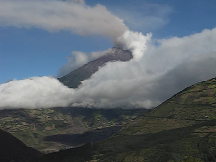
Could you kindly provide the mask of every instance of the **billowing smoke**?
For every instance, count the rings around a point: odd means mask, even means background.
[[[64,66],[60,68],[58,75],[59,76],[63,76],[69,73],[79,67],[80,67],[85,64],[89,62],[90,61],[97,59],[97,58],[102,56],[110,52],[111,49],[108,49],[108,50],[93,52],[87,53],[79,51],[73,51],[71,55],[67,58],[67,62]]]
[[[138,60],[141,59],[144,53],[147,48],[147,43],[150,39],[151,38],[151,34],[147,34],[146,36],[141,33],[135,32],[134,32],[127,30],[122,36],[118,37],[117,41],[116,43],[120,45],[123,49],[124,48],[128,50],[131,50],[133,54],[134,60]]]
[[[34,78],[18,81],[13,81],[0,85],[0,108],[33,108],[69,106],[76,106],[91,107],[106,108],[115,107],[132,108],[136,107],[151,108],[159,104],[179,91],[188,86],[199,81],[205,80],[216,76],[216,29],[211,30],[205,30],[200,33],[180,38],[177,37],[168,39],[160,40],[156,43],[150,40],[151,35],[142,35],[141,33],[127,32],[118,40],[123,40],[122,44],[133,52],[135,58],[128,62],[113,62],[108,64],[93,75],[89,80],[83,81],[82,85],[77,89],[70,89],[64,86],[55,79],[46,77]]]
[[[68,1],[52,0],[0,0],[0,26],[10,26],[30,28],[31,27],[41,28],[46,30],[51,31],[65,30],[77,33],[83,35],[90,35],[90,34],[106,36],[111,38],[114,40],[125,32],[127,29],[122,20],[115,16],[110,12],[106,8],[106,7],[98,4],[98,5],[92,7],[85,4],[83,0],[72,0]]]
[[[216,29],[211,30],[204,30],[203,32],[181,38],[176,38],[178,37],[168,39],[160,40],[154,46],[154,42],[149,42],[149,36],[143,36],[137,33],[130,33],[133,38],[137,38],[134,42],[131,36],[128,40],[128,47],[135,47],[135,51],[133,53],[135,57],[132,61],[125,63],[110,63],[108,64],[98,72],[89,80],[84,81],[81,87],[77,89],[74,95],[75,97],[74,105],[84,106],[88,105],[94,107],[142,107],[149,108],[154,107],[184,88],[194,83],[211,78],[216,76],[216,48],[215,44],[216,40]],[[142,41],[138,43],[140,39]]]
[[[0,25],[22,27],[36,27],[51,31],[62,30],[67,30],[81,34],[89,34],[102,35],[111,37],[116,44],[124,48],[132,51],[134,58],[128,62],[109,62],[88,80],[83,81],[80,87],[76,89],[67,88],[56,79],[51,77],[38,77],[17,81],[13,81],[0,85],[0,108],[42,108],[55,107],[76,106],[106,108],[114,107],[131,108],[138,107],[147,108],[151,108],[159,104],[179,91],[188,86],[199,81],[205,80],[216,76],[216,28],[211,30],[205,30],[200,33],[180,38],[176,37],[168,39],[158,40],[151,40],[151,34],[144,35],[140,33],[129,31],[120,19],[111,14],[104,6],[98,5],[91,7],[86,5],[83,1],[78,0],[67,1],[45,0],[21,0],[17,1],[9,0],[0,0]],[[88,56],[84,53],[76,52],[75,62],[78,63],[68,68],[76,67],[87,62],[88,60],[93,58],[93,56]]]
[[[146,48],[146,47],[145,43],[150,39],[151,35],[152,34],[147,34],[147,37],[145,37],[142,33],[132,32],[128,30],[127,29],[124,34],[117,38],[114,43],[115,45],[126,50],[130,50],[132,51],[134,56],[132,57],[137,60],[142,57]],[[59,75],[57,76],[62,76],[67,74],[73,70],[83,65],[88,62],[96,59],[110,52],[111,52],[112,49],[106,49],[108,50],[93,52],[89,53],[85,53],[80,51],[73,51],[71,55],[68,57],[67,62],[61,69],[60,67]]]

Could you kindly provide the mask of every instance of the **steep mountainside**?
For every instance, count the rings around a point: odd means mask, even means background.
[[[77,88],[81,83],[81,81],[85,80],[91,77],[91,75],[98,71],[100,67],[104,66],[107,62],[120,61],[124,62],[129,60],[132,59],[132,53],[128,50],[123,50],[120,48],[111,48],[113,49],[103,56],[99,57],[99,58],[88,63],[79,68],[64,76],[60,78],[58,78],[62,83],[71,88]]]
[[[61,159],[69,162],[76,161],[85,161],[89,160],[107,162],[130,162],[134,161],[139,162],[216,162],[216,104],[216,79],[211,79],[211,80],[199,83],[187,88],[174,96],[150,112],[141,117],[139,117],[122,128],[120,132],[109,138],[103,141],[83,146],[77,149],[73,149],[45,155],[40,161],[48,162],[49,161],[55,162],[55,159]]]
[[[1,130],[0,131],[0,161],[3,162],[28,162],[32,161],[42,155],[41,153],[37,151],[32,148],[26,146],[19,140],[14,137],[10,134]]]
[[[151,115],[165,117],[173,118],[190,119],[197,119],[195,120],[202,119],[216,119],[216,80],[215,78],[210,80],[196,84],[180,92],[159,106],[158,108],[151,112]]]
[[[12,110],[0,110],[0,128],[9,132],[21,140],[27,145],[35,148],[43,152],[51,152],[70,147],[76,147],[91,141],[96,141],[109,137],[105,134],[113,135],[112,134],[119,130],[114,128],[121,126],[130,120],[146,112],[146,110],[130,110],[116,109],[102,110],[96,109],[74,108],[53,108],[49,109],[42,109],[26,110],[22,109]],[[119,48],[112,48],[109,52],[95,60],[88,63],[65,76],[58,79],[67,86],[73,88],[77,88],[83,80],[88,79],[93,74],[102,66],[104,66],[107,62],[118,61],[128,61],[132,58],[132,54],[130,51]],[[72,136],[74,140],[70,140]]]

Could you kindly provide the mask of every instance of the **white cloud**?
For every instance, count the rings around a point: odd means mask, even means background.
[[[215,44],[216,40],[216,29],[211,30],[204,30],[203,32],[181,38],[175,38],[160,40],[160,45],[149,44],[147,49],[142,54],[140,59],[124,63],[110,63],[108,64],[98,72],[89,80],[84,81],[83,84],[74,94],[76,100],[73,101],[74,105],[81,105],[85,106],[88,105],[99,107],[141,107],[150,108],[155,106],[162,102],[184,88],[199,81],[205,80],[216,76],[216,48]],[[135,46],[142,49],[145,44],[144,42],[142,46]]]
[[[110,37],[114,39],[122,34],[127,28],[124,24],[122,20],[115,16],[111,13],[103,6],[98,4],[98,5],[92,7],[85,4],[84,1],[77,0],[69,1],[47,0],[0,0],[0,26],[8,26],[23,27],[27,28],[32,27],[41,28],[50,31],[66,30],[77,33],[83,35],[87,35],[91,34],[96,35],[101,35]]]
[[[71,105],[70,104],[71,100],[71,96],[73,96],[73,90],[68,88],[63,85],[57,80],[55,78],[47,77],[33,77],[35,78],[31,78],[23,80],[19,80],[11,81],[7,83],[3,84],[0,85],[0,108],[43,108],[56,107],[61,106],[59,107]]]
[[[180,38],[178,37],[167,39],[158,40],[156,44],[150,40],[150,35],[128,31],[122,20],[118,18],[111,13],[102,5],[97,5],[93,7],[88,6],[83,2],[48,0],[0,0],[0,26],[31,27],[35,27],[44,29],[50,31],[66,30],[82,34],[98,34],[111,37],[116,43],[121,44],[124,48],[129,49],[133,52],[134,59],[128,62],[113,62],[107,64],[92,76],[89,80],[83,81],[83,84],[77,89],[70,89],[61,84],[57,79],[48,77],[38,77],[17,81],[13,81],[0,85],[0,108],[43,108],[54,107],[79,106],[105,108],[114,107],[139,107],[150,108],[157,105],[182,89],[196,82],[216,76],[216,28],[211,30],[205,30],[200,33]],[[100,55],[97,53],[87,54],[80,52],[75,52],[75,57],[70,57],[67,65],[62,69],[67,70],[79,66]],[[71,66],[72,62],[76,64]]]
[[[133,52],[135,59],[128,62],[112,62],[107,64],[92,76],[89,80],[83,81],[82,85],[77,89],[71,89],[64,86],[54,78],[44,77],[39,77],[18,81],[13,81],[0,85],[0,108],[41,108],[54,107],[75,106],[94,107],[103,108],[116,107],[131,108],[138,107],[149,108],[154,107],[184,88],[194,83],[211,78],[216,76],[216,28],[211,30],[205,30],[200,33],[180,38],[177,37],[168,39],[159,40],[159,45],[149,41],[149,36],[144,36],[139,33],[128,32],[118,40],[124,41],[123,44],[128,46]]]

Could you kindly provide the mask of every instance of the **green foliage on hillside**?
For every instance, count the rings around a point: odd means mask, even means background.
[[[47,151],[52,151],[56,149],[65,148],[63,144],[51,142],[45,142],[43,138],[50,135],[70,133],[81,133],[89,130],[119,125],[122,125],[122,129],[116,134],[103,141],[87,144],[83,146],[45,155],[36,161],[41,162],[80,162],[84,161],[95,162],[216,162],[216,78],[196,84],[180,92],[148,113],[143,110],[129,110],[115,109],[111,110],[58,108],[54,109],[28,110],[11,110],[3,111],[0,115],[0,127],[12,133],[29,145]]]
[[[188,88],[177,94],[150,112],[140,117],[139,117],[125,125],[119,133],[101,142],[89,145],[86,145],[77,149],[72,149],[58,153],[45,155],[40,161],[48,162],[49,161],[55,162],[57,158],[67,162],[80,161],[103,162],[216,162],[216,82],[216,78],[208,81],[199,83]],[[76,155],[77,151],[82,155]]]
[[[177,94],[170,99],[165,102],[151,112],[149,115],[156,116],[173,118],[182,119],[192,119],[197,120],[216,119],[216,79],[212,79],[207,81],[196,84],[188,88]]]
[[[110,109],[108,110],[80,108],[52,108],[54,109],[49,109],[17,110],[1,110],[0,115],[0,128],[12,134],[22,141],[28,146],[30,146],[44,152],[49,152],[56,151],[60,149],[64,149],[68,147],[67,145],[61,143],[46,141],[43,139],[47,136],[62,134],[76,134],[83,133],[87,131],[92,130],[99,128],[109,127],[123,124],[127,121],[133,118],[143,114],[146,110],[132,110]]]

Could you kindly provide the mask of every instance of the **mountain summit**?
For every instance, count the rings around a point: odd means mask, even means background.
[[[105,64],[109,62],[120,61],[124,62],[128,61],[133,58],[131,51],[127,50],[124,50],[118,47],[114,47],[104,55],[100,57],[95,60],[91,61],[88,63],[77,69],[62,77],[58,78],[63,84],[71,88],[77,88],[81,83],[81,81],[85,80],[91,77],[94,73],[98,71],[100,66],[101,67],[105,65]]]

